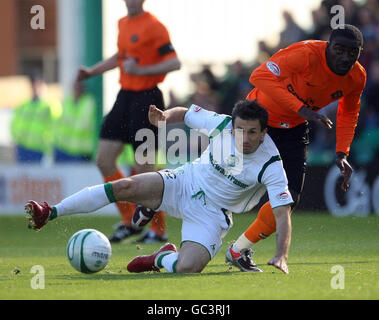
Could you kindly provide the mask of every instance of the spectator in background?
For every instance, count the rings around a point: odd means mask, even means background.
[[[338,0],[338,5],[339,5],[343,6],[345,15],[345,23],[348,24],[359,25],[358,16],[358,12],[359,12],[361,8],[359,8],[357,4],[352,0]]]
[[[374,18],[377,19],[379,18],[379,8],[378,1],[376,0],[367,0],[365,4],[365,5],[372,13]]]
[[[207,110],[219,112],[220,104],[219,98],[214,88],[218,88],[219,86],[218,82],[212,72],[209,66],[203,66],[203,69],[198,73],[194,73],[189,76],[194,85],[195,89],[193,93],[189,96],[188,102],[189,103],[207,107]]]
[[[53,121],[58,118],[61,112],[61,108],[59,104],[50,103],[43,99],[42,95],[44,87],[44,81],[42,77],[39,73],[35,72],[29,77],[32,93],[32,98],[25,102],[15,109],[11,125],[11,134],[16,146],[16,158],[19,163],[40,163],[44,155],[52,153]]]
[[[243,99],[249,93],[253,86],[248,82],[249,76],[249,70],[244,66],[242,62],[238,60],[229,66],[228,65],[228,70],[223,79],[220,92],[221,98],[221,113],[231,115],[232,108],[235,101]]]
[[[357,129],[358,133],[358,137],[352,147],[353,150],[356,155],[356,162],[361,165],[367,164],[374,160],[378,154],[379,148],[379,114],[378,110],[379,92],[379,55],[378,58],[374,59],[371,65],[372,65],[368,79],[366,89],[363,96],[362,110],[360,116],[360,121]]]
[[[202,69],[200,73],[200,74],[203,78],[209,85],[211,89],[212,90],[216,91],[217,90],[220,88],[220,84],[219,81],[211,69],[211,67],[209,64],[205,64]]]
[[[330,37],[324,35],[329,32],[330,28],[329,26],[330,22],[330,21],[327,9],[326,10],[325,6],[321,6],[317,9],[312,11],[312,19],[313,23],[312,24],[313,28],[308,34],[307,38],[311,39],[326,40]]]
[[[371,63],[375,54],[375,51],[378,45],[375,40],[377,32],[377,27],[375,23],[373,14],[368,7],[362,7],[359,11],[358,15],[359,19],[359,24],[361,28],[364,38],[366,42],[365,48],[360,59],[360,63],[370,72]]]
[[[280,33],[280,42],[279,44],[280,48],[286,47],[289,45],[299,41],[303,40],[305,35],[305,31],[294,21],[292,14],[288,11],[284,11],[283,13],[283,17],[285,21],[285,26],[284,30]]]
[[[266,42],[262,40],[258,42],[258,54],[256,60],[257,64],[256,68],[257,67],[264,62],[270,58],[274,53],[274,49],[270,48]]]
[[[78,162],[89,161],[93,156],[95,148],[96,134],[96,107],[94,98],[90,95],[86,93],[83,82],[75,82],[72,95],[64,100],[63,105],[62,115],[57,121],[54,128],[54,154],[55,162]]]
[[[365,107],[362,113],[362,123],[366,130],[379,129],[379,115],[378,111],[379,91],[379,54],[378,57],[373,61],[371,65],[372,67],[370,71],[367,87],[365,94]],[[377,147],[379,145],[376,143]]]

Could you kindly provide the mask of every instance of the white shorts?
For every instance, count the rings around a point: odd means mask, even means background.
[[[183,220],[182,227],[182,243],[188,241],[199,243],[207,249],[212,259],[222,246],[222,239],[226,234],[232,225],[231,215],[226,213],[220,208],[210,202],[203,190],[200,189],[193,180],[190,170],[190,165],[185,165],[175,169],[168,169],[159,171],[164,183],[164,191],[161,206],[156,210],[162,210],[171,216],[179,218]]]

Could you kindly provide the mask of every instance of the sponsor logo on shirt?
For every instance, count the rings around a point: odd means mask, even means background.
[[[277,199],[280,200],[284,201],[289,199],[289,194],[287,192],[284,192],[280,193],[278,196],[277,194]]]
[[[292,94],[298,99],[304,103],[305,107],[313,111],[317,112],[320,108],[321,107],[313,106],[314,102],[312,98],[302,99],[296,92],[292,84],[288,84],[287,87],[288,91]]]
[[[209,156],[210,162],[213,167],[224,176],[228,179],[234,184],[244,189],[248,187],[248,185],[240,181],[232,175],[228,173],[228,170],[224,168],[215,162],[212,154],[210,152]]]
[[[266,64],[267,68],[276,76],[280,76],[280,70],[279,66],[275,63],[271,61],[268,61]]]
[[[343,97],[343,92],[340,90],[337,91],[331,94],[332,99],[338,99],[342,97]]]

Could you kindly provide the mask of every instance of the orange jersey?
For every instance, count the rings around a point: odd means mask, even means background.
[[[316,112],[334,101],[339,100],[336,129],[336,152],[343,152],[348,155],[358,119],[360,107],[360,98],[366,82],[366,73],[364,68],[357,62],[346,76],[340,76],[332,72],[327,65],[325,52],[327,43],[324,41],[310,40],[296,43],[284,49],[280,50],[266,62],[252,72],[250,82],[256,87],[248,94],[247,99],[251,100],[258,99],[259,103],[267,109],[269,116],[268,126],[279,128],[291,128],[306,121],[296,113],[303,105]]]
[[[119,20],[118,27],[119,27],[118,44],[118,53],[120,73],[120,82],[122,89],[127,90],[141,91],[154,88],[156,85],[164,80],[165,75],[132,75],[124,72],[122,65],[126,58],[134,58],[139,66],[153,65],[159,63],[176,56],[175,50],[172,47],[167,29],[156,17],[146,12],[139,16],[134,18],[125,17]]]

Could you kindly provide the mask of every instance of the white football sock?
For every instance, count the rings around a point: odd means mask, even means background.
[[[158,264],[157,262],[158,267],[164,267],[169,273],[173,273],[177,272],[175,270],[176,264],[178,260],[179,252],[172,252],[174,253],[169,253],[163,256],[163,258],[159,259]]]
[[[61,201],[59,204],[55,205],[57,212],[57,216],[61,216],[77,214],[82,213],[87,213],[95,211],[111,203],[106,192],[104,184],[85,188],[78,192]]]
[[[242,234],[233,245],[232,248],[233,251],[235,252],[239,252],[243,249],[247,248],[247,249],[252,247],[255,244],[249,240],[244,234]]]

